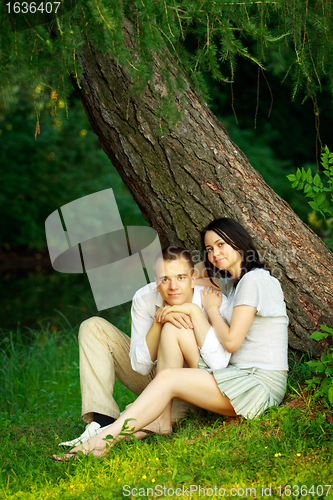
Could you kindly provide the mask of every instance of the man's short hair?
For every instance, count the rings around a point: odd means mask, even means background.
[[[191,275],[194,271],[194,263],[190,251],[184,248],[175,245],[171,245],[163,249],[159,252],[155,258],[154,263],[154,269],[155,269],[157,261],[161,259],[165,261],[171,261],[176,260],[181,258],[188,262],[190,266],[191,270]]]

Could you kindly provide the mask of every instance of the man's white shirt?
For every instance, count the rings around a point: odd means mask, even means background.
[[[156,363],[151,360],[150,353],[146,341],[146,336],[154,321],[157,309],[163,305],[163,299],[160,294],[156,289],[156,283],[150,283],[137,291],[133,297],[131,311],[131,334],[130,357],[133,370],[143,375],[147,375],[155,367]],[[224,368],[228,365],[231,354],[226,351],[215,335],[213,328],[210,327],[200,352],[202,358],[211,369],[219,369]],[[201,296],[200,292],[204,287],[195,284],[192,303],[198,305],[207,317],[202,305]],[[223,310],[228,306],[228,299],[223,295],[222,304],[220,308],[220,312],[223,317]]]

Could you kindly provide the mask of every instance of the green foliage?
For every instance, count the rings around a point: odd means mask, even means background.
[[[19,327],[15,330],[0,330],[0,414],[17,415],[29,409],[30,412],[39,411],[56,418],[56,413],[61,405],[63,411],[74,414],[79,419],[80,404],[79,357],[77,341],[78,327],[61,326],[58,321],[58,325],[48,323],[37,330]],[[120,307],[115,307],[108,318],[124,331],[129,333],[129,312]],[[131,392],[123,387],[120,391],[118,382],[115,391],[115,397],[122,411],[134,398]]]
[[[124,224],[142,223],[143,219],[137,206],[110,161],[99,146],[82,107],[77,98],[72,98],[66,103],[53,92],[39,85],[34,89],[36,93],[35,108],[28,96],[27,86],[14,87],[6,110],[0,101],[0,136],[1,140],[0,157],[2,187],[0,195],[0,211],[4,215],[0,228],[0,246],[6,249],[25,246],[31,249],[41,249],[46,247],[45,234],[45,219],[55,210],[67,203],[81,197],[103,189],[113,188]],[[38,137],[34,137],[36,127],[41,129]],[[66,117],[66,106],[70,111]]]
[[[108,456],[100,460],[87,456],[65,463],[52,462],[50,456],[59,451],[58,442],[76,437],[83,431],[83,423],[80,419],[80,397],[78,364],[77,331],[66,329],[56,332],[45,328],[30,333],[32,343],[25,342],[23,332],[15,332],[0,344],[0,431],[1,447],[0,500],[22,499],[26,500],[103,499],[124,499],[124,484],[136,489],[134,497],[153,498],[153,494],[139,495],[139,488],[153,488],[158,485],[168,488],[189,490],[191,485],[199,485],[207,491],[206,497],[214,497],[211,492],[215,485],[226,490],[224,496],[239,498],[245,498],[254,497],[252,488],[256,488],[256,497],[261,498],[262,487],[271,487],[271,498],[287,497],[308,499],[323,497],[331,498],[331,494],[326,495],[328,487],[317,489],[318,485],[331,485],[331,469],[326,465],[332,462],[333,454],[330,414],[310,401],[290,393],[279,408],[271,408],[254,420],[230,419],[208,412],[193,416],[177,424],[170,436],[150,436],[144,440],[123,441],[114,446]],[[121,409],[135,398],[118,380],[114,396]],[[192,499],[201,499],[204,495],[198,491],[192,493]],[[118,320],[128,320],[118,313]]]
[[[309,206],[301,191],[291,190],[287,176],[293,166],[312,170],[316,170],[316,141],[312,105],[309,101],[302,105],[299,98],[296,102],[290,102],[290,85],[281,85],[281,79],[290,61],[287,57],[282,57],[271,48],[266,72],[258,71],[247,60],[240,60],[237,67],[242,76],[242,81],[236,80],[234,84],[219,83],[213,80],[209,74],[205,74],[210,97],[209,107],[226,128],[231,139],[235,142],[250,161],[251,165],[261,173],[264,179],[292,208],[303,221],[308,223]],[[333,148],[331,129],[333,125],[329,112],[331,101],[331,95],[325,88],[320,96],[320,132],[321,140]],[[244,82],[246,82],[246,93],[244,89]]]
[[[319,212],[327,221],[329,236],[325,241],[333,251],[333,165],[333,152],[330,152],[327,146],[325,146],[325,151],[321,156],[321,162],[323,169],[323,174],[327,177],[326,181],[327,185],[324,184],[318,172],[314,176],[310,168],[306,171],[303,167],[301,171],[298,167],[296,174],[291,174],[287,176],[288,180],[292,183],[291,187],[303,191],[306,197],[312,199],[308,203],[313,210]]]
[[[280,0],[257,2],[252,0],[230,1],[167,0],[154,2],[138,0],[81,0],[70,12],[53,22],[15,33],[8,19],[5,3],[1,3],[0,76],[4,88],[16,81],[19,74],[33,82],[33,89],[41,82],[56,89],[65,102],[70,92],[70,84],[67,75],[71,74],[79,81],[81,71],[78,59],[84,43],[91,43],[103,51],[108,52],[131,72],[135,89],[146,85],[151,75],[154,62],[153,53],[158,54],[164,79],[171,92],[182,85],[182,72],[175,71],[177,86],[171,77],[165,52],[166,45],[179,68],[185,71],[197,90],[204,90],[202,71],[209,71],[215,80],[230,81],[234,79],[238,58],[245,58],[261,68],[269,61],[270,49],[274,46],[283,58],[287,53],[290,62],[283,75],[291,79],[293,83],[292,97],[301,92],[306,98],[311,98],[315,102],[315,97],[325,82],[332,86],[333,78],[332,50],[333,46],[332,17],[332,0],[307,3],[305,9],[303,0]],[[134,38],[135,44],[128,43],[128,33]],[[224,62],[227,66],[229,74],[225,74]],[[171,102],[170,96],[161,100]]]
[[[307,380],[308,388],[315,390],[315,398],[317,399],[322,398],[329,406],[333,407],[333,344],[329,348],[325,348],[325,350],[321,356],[320,360],[311,360],[307,362],[311,372],[315,374],[312,378]],[[333,329],[324,325],[320,325],[321,331],[317,331],[310,335],[310,338],[318,340],[326,339],[330,336],[333,341]]]
[[[318,172],[313,176],[310,167],[307,171],[303,168],[296,171],[296,175],[292,174],[286,177],[292,182],[292,188],[296,188],[298,190],[303,190],[305,196],[311,198],[313,201],[308,202],[310,206],[313,210],[318,211],[326,218],[326,215],[333,216],[333,152],[331,153],[326,145],[325,152],[321,155],[323,170],[323,174],[328,177],[327,183],[330,185],[325,187]]]

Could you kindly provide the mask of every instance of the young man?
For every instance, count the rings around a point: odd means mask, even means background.
[[[210,366],[217,363],[222,363],[222,367],[228,365],[228,356],[216,338],[202,310],[200,290],[204,287],[195,284],[194,266],[190,252],[182,248],[173,246],[163,250],[155,260],[156,283],[151,283],[138,290],[133,298],[131,312],[131,339],[103,318],[95,317],[91,318],[82,323],[79,331],[80,377],[82,400],[82,419],[88,424],[82,435],[71,441],[60,443],[65,446],[73,446],[85,442],[119,417],[119,408],[113,397],[114,382],[116,377],[136,395],[140,394],[156,374],[156,364],[158,370],[167,367],[182,367],[185,359],[190,367],[196,366],[199,359],[199,350],[203,358]],[[167,313],[162,321],[158,321],[161,315],[161,308],[193,302],[195,314],[191,315],[178,312]],[[174,401],[172,407],[172,423],[184,417],[193,406],[183,401]],[[222,302],[221,311],[227,306],[225,297]],[[200,281],[207,286],[207,281]]]

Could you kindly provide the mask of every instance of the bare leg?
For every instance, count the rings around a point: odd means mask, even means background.
[[[230,416],[237,416],[228,398],[222,395],[212,374],[202,369],[184,369],[165,369],[159,372],[155,378],[135,401],[128,410],[123,413],[116,422],[105,428],[106,429],[90,440],[83,444],[73,448],[72,452],[82,451],[86,452],[91,451],[98,457],[103,456],[108,450],[106,441],[104,440],[108,435],[112,435],[113,439],[109,443],[110,447],[125,436],[118,436],[126,420],[131,419],[135,419],[128,422],[129,426],[133,428],[133,432],[142,428],[162,416],[161,429],[164,424],[162,415],[169,402],[174,398],[184,400],[201,407],[219,414]]]
[[[161,334],[157,358],[157,373],[165,368],[183,368],[184,360],[190,368],[198,368],[199,353],[193,329],[179,328],[167,322],[163,327]],[[172,428],[171,423],[171,413],[172,401],[169,402],[163,413],[159,416],[157,420],[145,426],[145,429],[163,434],[167,434],[171,432]],[[135,436],[139,439],[146,437],[146,432],[135,432]]]
[[[189,368],[198,368],[199,352],[195,336],[193,330],[184,328],[179,329],[170,323],[166,323],[162,330],[158,351],[157,360],[157,371],[166,368],[182,368],[185,360]]]

